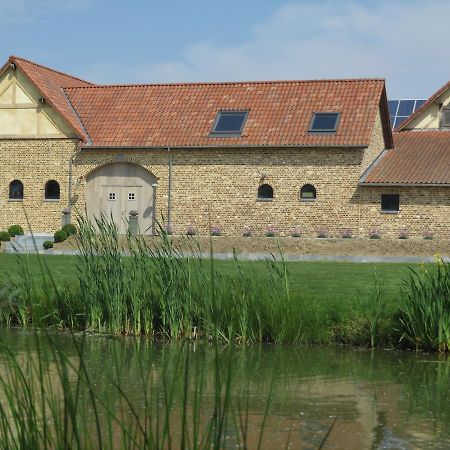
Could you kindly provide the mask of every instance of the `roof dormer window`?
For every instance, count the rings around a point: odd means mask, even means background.
[[[228,136],[232,137],[236,136],[240,136],[242,132],[248,115],[248,111],[219,111],[215,120],[211,135],[216,136],[226,137]]]
[[[309,132],[314,133],[335,133],[337,129],[340,117],[340,112],[315,112],[313,115],[309,130]]]

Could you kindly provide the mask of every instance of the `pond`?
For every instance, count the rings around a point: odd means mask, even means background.
[[[228,398],[233,407],[223,421],[224,439],[220,448],[243,448],[244,439],[238,430],[245,430],[247,448],[256,449],[260,440],[263,449],[317,449],[325,439],[324,449],[450,449],[450,361],[443,357],[412,352],[351,350],[326,347],[253,346],[239,347],[222,345],[218,348],[208,343],[156,343],[146,339],[88,337],[84,339],[59,334],[52,337],[59,343],[50,345],[43,337],[38,350],[34,332],[1,328],[0,336],[16,362],[25,368],[30,361],[45,360],[44,369],[53,397],[61,404],[68,387],[61,387],[61,373],[58,367],[58,351],[63,350],[72,369],[68,371],[69,384],[76,385],[80,343],[84,344],[83,359],[95,394],[99,399],[99,421],[104,430],[104,440],[116,448],[128,448],[122,435],[123,430],[117,424],[109,425],[107,409],[102,410],[100,405],[105,405],[126,423],[138,415],[154,433],[169,410],[170,416],[172,444],[164,443],[163,448],[179,448],[181,429],[178,425],[185,416],[187,440],[199,441],[210,417],[217,411],[217,391],[221,394],[223,408]],[[95,429],[92,407],[87,394],[80,397],[77,407],[83,427]],[[0,377],[7,382],[12,379],[8,369],[11,359],[5,358],[3,350],[0,366]],[[126,397],[119,396],[118,385]],[[153,421],[160,421],[159,425],[149,424]]]

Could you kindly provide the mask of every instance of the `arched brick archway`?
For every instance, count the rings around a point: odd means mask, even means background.
[[[112,217],[117,225],[121,234],[126,233],[126,224],[132,210],[138,211],[138,217],[139,229],[142,234],[151,234],[153,218],[153,185],[157,180],[153,174],[141,166],[133,163],[125,162],[116,162],[104,165],[90,172],[86,177],[86,209],[89,217],[98,217],[102,213]]]

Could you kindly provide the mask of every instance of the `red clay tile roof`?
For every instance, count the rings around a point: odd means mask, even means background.
[[[42,94],[45,99],[54,109],[58,111],[82,140],[88,143],[88,137],[77,115],[71,106],[62,90],[63,87],[71,87],[92,86],[91,83],[32,62],[22,58],[11,56],[6,64],[15,63],[24,73]]]
[[[450,185],[450,131],[403,131],[394,134],[395,149],[385,151],[379,159],[375,162],[361,181],[361,184],[378,184],[389,185],[408,184]]]
[[[281,81],[257,82],[202,83],[113,86],[69,87],[64,90],[95,146],[125,147],[130,146],[166,147],[225,146],[352,146],[365,147],[369,144],[377,112],[381,106],[386,109],[385,120],[388,120],[387,103],[381,101],[385,97],[384,80],[375,79],[349,80]],[[208,137],[217,114],[221,110],[249,110],[248,118],[241,137]],[[338,111],[341,115],[337,132],[332,134],[312,134],[308,132],[313,112]],[[389,149],[390,129],[387,125],[385,136]]]

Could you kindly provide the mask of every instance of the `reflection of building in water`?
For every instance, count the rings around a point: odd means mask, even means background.
[[[266,350],[248,348],[220,354],[223,378],[226,374],[226,364],[233,364],[234,381],[231,399],[233,410],[229,412],[226,428],[226,448],[234,448],[243,441],[239,428],[247,423],[248,429],[246,440],[248,449],[257,449],[273,375],[274,389],[264,427],[262,449],[284,449],[289,436],[291,449],[317,449],[335,417],[336,422],[328,438],[326,448],[353,450],[388,447],[393,448],[424,448],[438,436],[442,442],[449,442],[448,435],[441,437],[436,430],[436,421],[431,419],[429,399],[443,410],[449,394],[446,372],[430,364],[420,364],[424,375],[415,379],[410,375],[419,372],[413,357],[401,356],[410,380],[418,385],[417,392],[407,390],[406,377],[398,376],[397,360],[378,353],[377,365],[363,352],[304,349],[298,350],[286,349]],[[179,442],[183,417],[183,358],[179,356],[184,347],[142,345],[134,341],[106,341],[96,338],[86,344],[85,361],[95,393],[118,417],[134,423],[130,402],[143,424],[145,420],[145,397],[148,401],[152,417],[151,426],[154,431],[158,414],[160,430],[165,426],[166,416],[164,386],[174,386],[174,395],[169,416],[170,433],[173,443]],[[189,436],[197,423],[200,435],[205,432],[214,412],[215,388],[214,350],[200,344],[191,354],[188,403],[186,410]],[[34,351],[16,351],[17,364],[36,381],[27,368],[37,369],[39,361],[43,363],[46,393],[61,406],[68,387],[61,386],[59,369],[50,354],[48,362]],[[87,439],[95,438],[95,422],[86,385],[82,383],[79,418]],[[68,345],[63,345],[69,354],[68,379],[72,387],[76,386],[78,361],[69,341]],[[123,428],[115,421],[110,428],[116,448],[122,450]],[[109,432],[106,410],[99,401],[99,416],[106,437]],[[8,370],[3,362],[0,366],[0,379],[7,380]],[[128,400],[122,397],[111,380],[118,380]],[[419,408],[413,413],[407,401],[409,396]],[[202,393],[197,384],[201,373],[205,375]],[[143,388],[143,378],[150,383],[146,393]],[[48,409],[48,424],[55,423]],[[0,396],[0,403],[7,408],[4,396]],[[39,384],[35,383],[35,389],[39,394]],[[274,372],[276,365],[282,366]],[[439,388],[438,379],[443,380]]]

